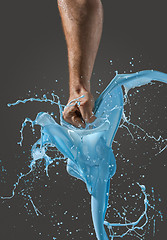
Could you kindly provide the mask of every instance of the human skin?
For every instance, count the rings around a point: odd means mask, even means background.
[[[92,96],[90,88],[90,81],[92,73],[95,60],[99,46],[100,41],[102,32],[103,18],[103,9],[102,4],[100,0],[58,0],[58,6],[61,18],[66,41],[67,45],[68,55],[69,77],[69,99],[67,105],[70,104],[64,110],[63,114],[63,118],[68,122],[73,125],[77,127],[85,127],[85,123],[90,123],[94,121],[95,117],[92,111],[94,104],[93,96]],[[72,100],[79,98],[79,104]],[[78,98],[82,96],[85,97]]]

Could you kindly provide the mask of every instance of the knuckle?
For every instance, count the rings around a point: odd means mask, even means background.
[[[89,100],[86,96],[83,100],[82,105],[83,107],[89,104]]]
[[[77,117],[76,116],[72,116],[71,120],[73,121],[71,122],[77,123],[78,121]]]
[[[64,110],[63,115],[64,120],[69,120],[69,115],[67,111],[65,111]]]

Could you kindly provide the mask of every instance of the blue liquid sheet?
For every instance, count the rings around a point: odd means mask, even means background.
[[[110,180],[114,175],[116,171],[116,160],[112,148],[113,141],[121,120],[121,118],[125,118],[123,111],[125,95],[125,97],[130,89],[150,83],[152,80],[167,83],[167,74],[151,70],[149,71],[143,71],[132,74],[117,74],[115,77],[95,102],[94,113],[97,118],[92,124],[88,124],[85,129],[78,129],[64,121],[62,117],[62,107],[59,102],[61,126],[47,113],[41,112],[37,116],[34,122],[27,118],[23,124],[22,130],[28,121],[32,123],[32,126],[37,125],[41,125],[41,137],[33,146],[31,151],[32,159],[30,167],[30,173],[38,159],[45,159],[45,168],[47,175],[49,174],[48,169],[49,165],[55,161],[47,155],[47,147],[56,147],[67,159],[67,171],[70,175],[83,181],[86,185],[87,189],[91,196],[91,205],[92,217],[96,234],[98,240],[109,240],[103,225],[106,225],[110,231],[110,240],[119,237],[123,237],[132,231],[135,231],[144,227],[148,221],[147,214],[148,201],[145,186],[138,184],[144,196],[144,211],[141,215],[135,222],[115,223],[108,223],[105,218],[108,202],[110,184]],[[56,102],[46,99],[42,100],[33,98],[22,101],[20,100],[13,104],[9,104],[9,106],[27,102],[28,101],[51,101],[52,105]],[[126,227],[127,229],[123,234],[117,235],[112,231],[115,226],[121,227]],[[17,184],[15,184],[12,197],[17,186]],[[145,219],[141,226],[141,219]],[[20,179],[25,176],[23,174]]]

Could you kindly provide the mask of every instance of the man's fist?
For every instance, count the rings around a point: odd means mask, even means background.
[[[84,128],[87,122],[88,123],[92,123],[96,118],[93,113],[92,111],[94,106],[94,101],[93,97],[90,92],[86,91],[83,91],[79,93],[81,94],[75,93],[73,93],[70,97],[68,102],[64,110],[63,115],[64,120],[69,123],[75,126],[76,127],[80,128],[80,127]]]

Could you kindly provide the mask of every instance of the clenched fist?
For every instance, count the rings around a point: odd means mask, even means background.
[[[70,97],[66,106],[63,113],[63,117],[65,121],[75,126],[76,127],[80,128],[80,127],[84,128],[87,122],[88,123],[92,123],[96,118],[93,113],[92,111],[94,106],[94,101],[93,97],[89,91],[83,90],[79,94],[76,92],[73,93]]]

